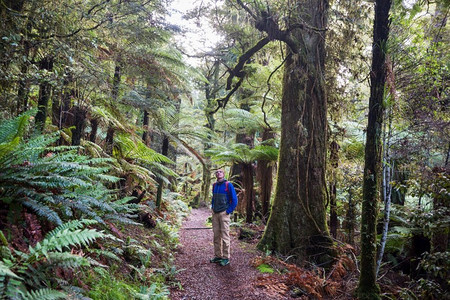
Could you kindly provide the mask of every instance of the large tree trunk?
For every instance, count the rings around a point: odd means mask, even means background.
[[[268,249],[287,255],[295,255],[299,261],[306,259],[325,265],[333,261],[334,251],[326,222],[326,187],[325,174],[326,166],[327,114],[324,76],[324,32],[297,29],[292,32],[291,37],[297,45],[297,49],[291,49],[286,59],[283,83],[280,154],[276,193],[271,214],[263,237],[258,247]],[[298,1],[297,11],[299,19],[290,18],[292,23],[305,23],[314,28],[326,28],[327,22],[328,1],[323,0],[317,1]]]
[[[373,51],[371,71],[370,74],[371,84],[369,104],[369,112],[365,152],[365,162],[363,184],[363,195],[361,225],[361,270],[357,294],[360,299],[379,299],[379,288],[376,283],[376,229],[378,210],[378,204],[380,187],[382,143],[381,138],[384,109],[383,105],[386,76],[385,64],[386,48],[389,31],[389,12],[391,4],[391,0],[376,0],[375,7],[375,18],[373,36]]]

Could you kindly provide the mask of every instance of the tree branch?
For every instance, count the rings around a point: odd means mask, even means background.
[[[266,98],[271,89],[270,81],[272,76],[281,68],[286,61],[288,56],[286,56],[280,65],[275,68],[269,76],[267,80],[267,84],[268,88],[263,97],[263,102],[261,106],[261,111],[263,112],[264,118],[264,122],[268,127],[271,131],[272,129],[271,127],[267,120],[266,111],[265,113],[264,107],[266,100]]]
[[[231,70],[229,70],[230,75],[227,80],[227,83],[226,90],[230,90],[231,88],[232,80],[235,76],[241,78],[245,77],[245,72],[243,71],[242,70],[246,62],[257,52],[261,49],[268,43],[270,42],[270,37],[266,37],[261,40],[254,46],[248,50],[241,56],[239,58],[237,65]]]

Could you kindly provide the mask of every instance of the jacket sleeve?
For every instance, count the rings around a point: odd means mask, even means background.
[[[228,197],[230,201],[230,203],[226,211],[227,214],[231,214],[234,210],[236,207],[238,202],[236,192],[233,185],[230,182],[228,186],[229,192]],[[230,198],[231,196],[231,200]]]
[[[211,203],[211,207],[210,208],[212,209],[214,204],[213,199],[214,199],[213,194],[214,196],[214,192],[215,184],[212,185],[212,190]]]

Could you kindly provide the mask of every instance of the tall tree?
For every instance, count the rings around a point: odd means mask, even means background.
[[[376,230],[381,173],[382,142],[381,138],[384,109],[385,81],[386,83],[386,68],[385,64],[386,60],[387,43],[389,32],[389,13],[391,4],[391,0],[376,0],[375,5],[375,17],[373,35],[372,58],[370,77],[370,87],[369,110],[365,151],[365,162],[363,184],[363,196],[361,226],[361,270],[358,288],[358,297],[361,299],[379,299],[379,288],[376,283]]]
[[[269,249],[287,255],[295,255],[299,259],[309,259],[318,263],[328,263],[334,254],[326,222],[326,183],[325,179],[327,127],[326,112],[326,95],[324,78],[325,34],[329,4],[326,0],[311,1],[295,1],[288,22],[291,28],[285,40],[288,45],[288,51],[284,71],[282,105],[280,153],[276,192],[271,214],[263,237],[258,247]]]
[[[326,187],[325,174],[326,164],[327,116],[326,93],[324,77],[325,47],[325,35],[329,5],[327,0],[313,1],[294,1],[290,7],[286,8],[286,16],[279,19],[277,12],[268,7],[255,7],[256,13],[246,4],[238,0],[237,3],[253,17],[257,29],[264,33],[263,37],[252,47],[240,56],[234,68],[230,70],[227,85],[228,95],[218,101],[218,109],[225,106],[233,93],[240,87],[246,75],[244,67],[253,55],[273,40],[283,41],[287,47],[287,55],[285,59],[282,99],[281,134],[278,176],[275,197],[267,227],[259,246],[263,249],[270,250],[286,255],[294,255],[298,260],[309,259],[318,263],[325,264],[332,262],[335,253],[326,223]],[[237,82],[233,82],[234,77],[240,78]],[[282,19],[286,22],[278,23]]]

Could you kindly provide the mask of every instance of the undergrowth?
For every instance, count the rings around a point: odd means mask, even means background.
[[[117,166],[115,158],[93,158],[83,154],[83,147],[53,146],[60,137],[58,133],[33,136],[29,122],[33,111],[0,123],[0,299],[111,299],[168,299],[170,285],[176,285],[175,276],[179,271],[174,267],[172,251],[178,246],[178,231],[182,217],[188,213],[188,208],[179,194],[165,192],[162,208],[157,211],[149,197],[139,204],[133,203],[135,198],[124,195],[115,189],[120,178],[112,175],[122,172]],[[152,216],[156,224],[155,228],[146,228],[140,222],[138,216],[141,210]],[[109,172],[114,165],[114,172]]]

